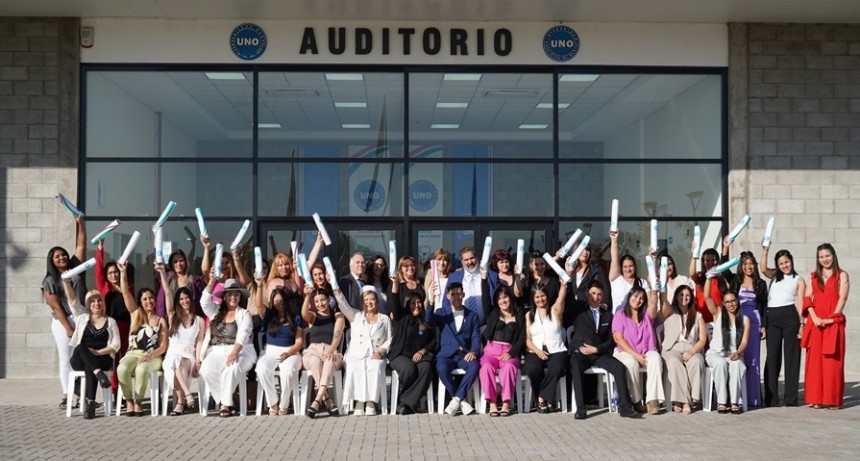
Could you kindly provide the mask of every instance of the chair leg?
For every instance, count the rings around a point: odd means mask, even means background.
[[[68,386],[66,400],[67,404],[66,409],[66,416],[71,418],[73,404],[75,383],[78,375],[76,371],[70,371],[68,377]]]

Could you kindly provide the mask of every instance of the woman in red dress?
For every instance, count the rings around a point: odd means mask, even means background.
[[[832,245],[826,243],[818,246],[816,271],[810,274],[810,281],[807,285],[803,313],[806,319],[803,330],[801,346],[807,349],[805,376],[805,401],[814,408],[826,408],[839,409],[843,403],[844,385],[845,323],[843,312],[849,290],[849,273],[840,270],[836,253]]]

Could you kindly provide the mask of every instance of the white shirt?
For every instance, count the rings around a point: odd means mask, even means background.
[[[481,303],[481,278],[479,270],[472,273],[469,272],[464,269],[463,282],[464,298],[463,302],[466,307],[476,313],[480,312],[482,308]]]
[[[627,295],[634,285],[627,282],[623,276],[618,276],[615,280],[611,282],[611,290],[613,307],[612,311],[615,315],[622,307]],[[638,278],[641,287],[647,291],[651,291],[648,282],[643,279]]]
[[[462,329],[463,321],[464,323],[465,310],[461,309],[462,310],[452,310],[452,314],[454,319],[455,328],[458,333]]]
[[[541,317],[538,312],[534,312],[534,318],[530,326],[530,331],[532,342],[537,348],[541,349],[545,348],[551,354],[562,352],[567,350],[564,344],[564,330],[548,311],[545,318]]]
[[[768,306],[769,308],[786,306],[795,304],[797,292],[797,276],[793,275],[784,275],[781,281],[774,280],[770,287],[769,293]]]

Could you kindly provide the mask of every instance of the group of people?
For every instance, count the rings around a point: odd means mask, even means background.
[[[829,243],[818,246],[816,268],[807,281],[795,271],[793,257],[786,249],[776,252],[773,268],[759,268],[754,254],[743,251],[736,273],[712,271],[729,254],[732,241],[725,239],[721,254],[710,248],[690,262],[689,277],[680,274],[670,255],[666,280],[640,278],[635,256],[620,254],[617,231],[609,232],[611,259],[607,273],[589,247],[574,260],[560,250],[554,255],[565,273],[558,278],[539,254],[531,254],[527,269],[516,266],[509,251],[498,248],[485,266],[472,247],[459,251],[462,269],[453,270],[452,255],[442,247],[432,255],[437,271],[428,271],[422,282],[417,259],[403,255],[390,276],[385,256],[351,255],[348,275],[332,281],[318,258],[323,242],[319,237],[308,258],[311,284],[299,276],[292,256],[278,253],[262,273],[250,275],[238,250],[221,255],[220,271],[213,266],[209,237],[201,235],[204,252],[200,275],[192,274],[185,254],[179,249],[155,265],[156,287],[134,290],[130,264],[104,260],[102,241],[96,246],[96,290],[87,291],[82,276],[61,276],[83,261],[87,244],[84,220],[78,217],[75,255],[58,246],[50,249],[41,292],[53,315],[52,330],[60,357],[60,380],[67,394],[69,369],[85,371],[86,392],[81,401],[85,418],[95,417],[95,388],[113,386],[124,396],[128,416],[143,415],[142,403],[151,372],[161,370],[177,396],[170,415],[177,416],[209,402],[196,402],[189,386],[193,378],[203,379],[221,417],[238,415],[233,393],[239,383],[255,373],[272,416],[289,414],[289,393],[295,390],[302,368],[314,381],[310,404],[292,410],[312,418],[324,412],[336,417],[344,410],[330,392],[337,371],[345,368],[344,398],[355,415],[376,415],[389,366],[399,384],[397,414],[413,414],[437,377],[451,398],[444,410],[449,415],[476,411],[467,398],[476,381],[486,398],[490,417],[510,416],[522,369],[532,387],[524,405],[545,414],[558,410],[560,378],[570,376],[575,419],[587,418],[585,402],[592,390],[586,372],[600,370],[614,377],[613,401],[622,417],[669,412],[688,414],[703,406],[702,372],[710,368],[719,413],[741,413],[743,406],[779,406],[778,382],[783,359],[785,363],[784,405],[797,406],[801,347],[806,349],[805,400],[813,407],[840,408],[844,386],[845,320],[843,313],[850,282]],[[767,340],[762,393],[760,341]],[[658,250],[651,248],[647,256],[657,266]],[[768,259],[768,247],[763,247],[762,262]]]

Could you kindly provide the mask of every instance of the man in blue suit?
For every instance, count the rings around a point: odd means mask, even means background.
[[[452,396],[452,400],[445,410],[448,415],[454,416],[460,408],[465,416],[474,412],[474,408],[464,400],[479,374],[479,357],[481,345],[479,330],[479,320],[476,314],[464,307],[463,300],[464,296],[463,287],[460,282],[448,282],[446,289],[450,307],[437,306],[433,309],[427,309],[425,315],[427,323],[440,328],[440,349],[436,358],[436,369],[441,382]],[[458,384],[450,373],[457,368],[463,369],[465,374]]]
[[[465,247],[460,250],[460,257],[462,269],[450,274],[448,283],[458,283],[462,284],[464,295],[463,302],[467,310],[475,313],[478,317],[480,326],[485,324],[484,314],[481,302],[482,297],[481,284],[481,277],[479,265],[474,248],[470,247]],[[488,271],[488,282],[490,294],[494,293],[496,288],[499,284],[498,275],[493,271]],[[450,303],[447,298],[443,300],[443,307],[450,307]]]

